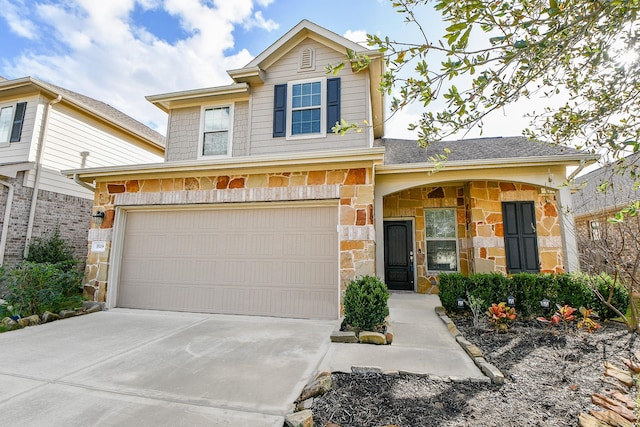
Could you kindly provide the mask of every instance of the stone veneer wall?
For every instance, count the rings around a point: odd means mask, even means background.
[[[491,181],[474,181],[463,185],[451,186],[426,186],[409,189],[385,196],[383,202],[383,219],[402,218],[414,218],[415,236],[416,254],[417,278],[417,292],[422,293],[438,293],[437,278],[438,272],[426,271],[424,208],[456,208],[457,213],[459,264],[459,271],[465,274],[498,271],[506,274],[506,258],[502,214],[502,201],[534,201],[536,210],[538,245],[542,273],[555,273],[564,271],[560,222],[554,194],[543,194],[541,188],[525,184]]]
[[[426,257],[424,209],[429,208],[455,208],[457,213],[459,261],[459,268],[462,273],[468,273],[467,238],[464,189],[462,186],[424,186],[406,190],[386,196],[383,200],[383,219],[400,218],[414,218],[414,238],[416,249],[417,289],[419,293],[438,293],[437,278],[437,272],[428,272],[426,268]]]
[[[105,302],[106,297],[112,233],[116,206],[136,204],[144,205],[161,204],[213,203],[238,202],[339,199],[340,284],[343,292],[348,281],[359,275],[375,274],[375,233],[373,227],[373,180],[371,168],[359,168],[298,172],[287,172],[256,174],[200,176],[176,178],[118,181],[98,183],[94,210],[105,210],[105,219],[98,230],[94,224],[90,234],[89,251],[84,279],[85,295],[96,301]],[[100,253],[91,253],[91,241],[107,240],[107,251]]]
[[[470,207],[470,222],[472,242],[474,273],[498,271],[506,274],[506,254],[505,250],[502,211],[502,201],[534,201],[536,211],[538,245],[541,273],[559,273],[564,271],[560,218],[554,194],[543,193],[540,187],[519,183],[488,181],[475,181],[467,184],[468,189],[467,193]]]
[[[77,258],[83,261],[86,257],[87,229],[91,221],[91,212],[92,200],[47,191],[39,190],[32,236],[33,239],[46,235],[54,230],[58,225],[61,237],[70,242]],[[33,188],[23,185],[25,172],[19,172],[16,178],[4,177],[0,178],[14,186],[14,194],[4,261],[7,266],[22,261],[25,245],[26,235]],[[3,224],[5,208],[8,194],[6,187],[0,185],[0,228]]]

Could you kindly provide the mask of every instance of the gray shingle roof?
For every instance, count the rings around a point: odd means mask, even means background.
[[[82,104],[108,118],[126,126],[131,130],[144,136],[163,147],[165,146],[165,138],[163,135],[110,105],[98,100],[56,85],[46,82],[42,82],[53,88],[62,95],[73,99],[80,104]]]
[[[375,141],[374,146],[385,147],[385,164],[402,164],[431,162],[430,158],[440,154],[445,154],[445,149],[449,149],[448,161],[459,161],[505,159],[526,158],[557,156],[579,155],[583,153],[573,148],[548,144],[519,136],[520,137],[504,137],[482,138],[448,141],[440,141],[430,144],[428,148],[421,148],[415,140],[388,139],[384,138]]]
[[[613,207],[620,208],[640,199],[640,189],[634,189],[635,181],[640,178],[640,152],[603,166],[577,178],[574,186],[579,190],[572,195],[574,213],[577,215],[600,212]],[[606,191],[598,190],[601,185]]]

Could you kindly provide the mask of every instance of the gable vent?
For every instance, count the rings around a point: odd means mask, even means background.
[[[300,50],[299,56],[299,71],[311,71],[315,70],[315,52],[313,48],[308,47]]]

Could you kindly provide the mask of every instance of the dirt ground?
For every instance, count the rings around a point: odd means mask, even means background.
[[[497,334],[483,324],[478,330],[465,318],[453,319],[465,337],[483,350],[486,359],[500,369],[506,377],[505,385],[454,383],[431,378],[399,375],[392,376],[372,374],[362,375],[334,374],[334,388],[313,403],[314,425],[322,427],[331,422],[344,427],[376,427],[390,425],[404,427],[429,426],[577,426],[579,413],[597,408],[590,403],[591,394],[610,388],[604,376],[604,362],[608,361],[625,368],[619,357],[631,358],[640,348],[640,342],[635,334],[628,334],[624,326],[616,323],[606,323],[592,335],[582,330],[544,327],[536,321],[514,324],[508,333]],[[636,389],[631,389],[632,396],[636,397]]]

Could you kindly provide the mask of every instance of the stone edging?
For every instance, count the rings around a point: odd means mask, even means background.
[[[480,348],[469,342],[461,333],[451,319],[447,316],[444,307],[439,306],[435,307],[435,311],[438,316],[447,327],[452,336],[471,358],[479,369],[495,384],[500,385],[504,384],[505,380],[504,374],[496,367],[488,362],[485,358]]]
[[[44,312],[41,316],[35,315],[21,318],[14,320],[9,317],[6,317],[0,320],[0,325],[4,326],[9,331],[42,324],[62,319],[98,312],[103,310],[105,304],[97,302],[83,301],[82,307],[74,310],[63,310],[56,314],[48,311]]]

